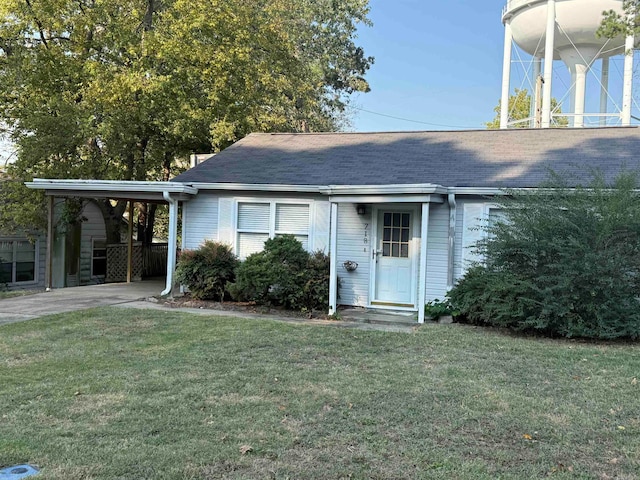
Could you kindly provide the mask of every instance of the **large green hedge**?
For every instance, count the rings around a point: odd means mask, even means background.
[[[251,255],[236,269],[236,282],[227,288],[235,300],[254,301],[259,304],[270,305],[280,305],[289,309],[306,311],[328,308],[329,286],[329,257],[321,252],[311,254],[305,251],[301,243],[291,235],[283,235],[266,241],[263,251]]]
[[[486,227],[488,237],[476,247],[486,260],[472,267],[448,296],[463,319],[472,323],[493,325],[541,332],[548,335],[605,339],[624,338],[640,338],[640,199],[637,194],[638,178],[634,173],[623,172],[609,185],[597,174],[585,187],[571,188],[557,175],[540,188],[533,191],[512,191],[499,201],[504,219]]]
[[[206,299],[223,300],[227,283],[235,280],[235,270],[238,265],[238,260],[228,245],[212,241],[206,241],[196,250],[186,250],[181,253],[176,270],[176,277],[179,282],[188,287],[193,298],[200,299]]]

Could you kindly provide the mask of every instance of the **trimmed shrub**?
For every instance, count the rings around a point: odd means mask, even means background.
[[[263,251],[251,255],[236,269],[236,283],[228,285],[228,290],[234,299],[242,301],[252,301],[264,305],[280,305],[289,309],[307,311],[320,308],[324,308],[328,305],[329,271],[329,257],[320,252],[309,254],[293,235],[283,235],[266,241]]]
[[[640,202],[635,191],[638,184],[636,174],[622,173],[610,186],[597,174],[586,188],[569,188],[556,176],[542,188],[532,192],[511,191],[508,197],[500,201],[504,219],[486,227],[488,238],[477,246],[486,261],[472,268],[449,294],[450,301],[466,320],[473,323],[503,326],[519,330],[531,330],[553,336],[582,337],[601,339],[627,338],[636,339],[640,336]]]
[[[212,241],[205,241],[197,250],[186,250],[181,253],[176,270],[176,277],[178,281],[188,287],[193,298],[198,299],[204,299],[223,300],[227,283],[233,281],[235,277],[235,270],[238,265],[238,261],[228,245]]]

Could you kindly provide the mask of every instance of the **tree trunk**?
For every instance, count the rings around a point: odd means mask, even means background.
[[[149,208],[147,214],[147,236],[145,239],[145,244],[149,245],[153,242],[154,230],[156,212],[157,208],[157,204],[149,204]]]
[[[96,202],[102,213],[105,222],[106,238],[108,244],[121,243],[121,234],[122,218],[126,208],[127,202],[123,200],[118,201],[114,207],[109,200],[101,200]]]

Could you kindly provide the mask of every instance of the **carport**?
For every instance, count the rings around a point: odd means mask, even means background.
[[[192,198],[198,192],[196,188],[181,183],[167,182],[89,180],[81,180],[36,179],[25,184],[30,189],[43,190],[48,199],[48,217],[45,286],[49,291],[53,286],[53,239],[54,217],[54,198],[77,198],[123,200],[129,203],[129,212],[133,212],[134,202],[159,203],[169,204],[169,222],[166,283],[161,295],[169,295],[173,293],[177,250],[177,240],[178,218],[182,204]],[[133,214],[129,214],[127,242],[127,283],[131,283],[133,267]]]

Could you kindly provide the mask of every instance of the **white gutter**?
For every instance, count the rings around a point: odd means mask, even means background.
[[[329,195],[371,194],[383,195],[388,194],[443,194],[447,193],[447,188],[434,184],[390,184],[388,185],[331,185],[321,188],[321,193]]]
[[[79,192],[86,191],[125,192],[146,193],[164,193],[162,192],[175,193],[196,194],[199,190],[191,185],[175,182],[135,181],[99,180],[47,179],[36,178],[31,182],[25,182],[26,186],[31,189],[44,190],[75,190]]]
[[[177,248],[177,228],[178,206],[178,201],[172,198],[169,191],[163,191],[163,197],[169,205],[169,233],[168,244],[167,265],[166,288],[161,293],[161,295],[170,295],[173,289],[174,274],[176,266]]]
[[[453,287],[454,279],[455,240],[457,217],[457,207],[455,193],[448,193],[449,213],[449,221],[448,244],[448,259],[447,282],[447,289],[449,290]]]
[[[443,194],[447,192],[446,188],[435,184],[402,184],[380,185],[295,185],[273,184],[252,184],[230,183],[209,183],[189,182],[189,185],[200,190],[247,191],[280,192],[319,193],[325,195],[373,194],[432,194],[436,193]]]
[[[305,185],[264,184],[222,183],[190,182],[187,184],[201,190],[210,190],[239,191],[246,190],[253,191],[276,192],[290,192],[313,193],[320,193],[323,187],[319,186]]]
[[[477,195],[481,196],[486,195],[505,195],[509,194],[504,190],[539,190],[535,188],[512,188],[506,187],[506,189],[490,187],[450,187],[447,192],[460,195]]]

